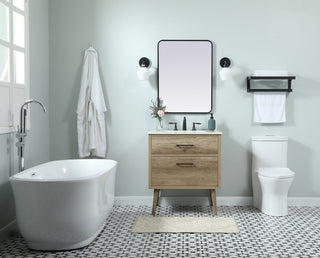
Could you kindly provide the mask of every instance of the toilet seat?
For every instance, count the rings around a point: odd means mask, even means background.
[[[288,168],[260,168],[258,171],[258,175],[260,176],[272,178],[281,179],[290,178],[294,177],[295,173]]]

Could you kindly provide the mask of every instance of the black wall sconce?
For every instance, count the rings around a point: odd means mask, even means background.
[[[139,61],[139,66],[140,66],[137,71],[137,75],[139,80],[148,80],[150,75],[149,70],[150,64],[151,64],[150,60],[146,57],[141,57]]]
[[[229,67],[231,63],[230,59],[227,57],[223,57],[220,61],[220,65],[222,68],[227,67]]]
[[[221,80],[226,80],[230,78],[230,70],[231,70],[230,68],[231,62],[229,58],[227,57],[223,57],[220,61],[220,66],[222,67],[219,73],[220,75]]]
[[[147,69],[150,65],[150,60],[148,58],[144,57],[142,57],[139,61],[140,68],[141,67],[147,67]]]

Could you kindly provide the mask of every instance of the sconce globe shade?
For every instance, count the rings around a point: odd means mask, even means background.
[[[150,75],[149,70],[147,67],[139,67],[137,71],[137,76],[139,80],[143,81],[148,80]]]
[[[219,73],[220,75],[221,80],[224,81],[230,79],[231,75],[231,69],[228,67],[223,67],[220,71]]]

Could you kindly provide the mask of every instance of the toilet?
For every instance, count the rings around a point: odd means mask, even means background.
[[[252,136],[252,175],[253,197],[253,206],[259,209],[265,214],[273,216],[284,216],[288,214],[287,195],[295,174],[287,166],[287,155],[288,137],[283,136],[266,135],[268,136]]]

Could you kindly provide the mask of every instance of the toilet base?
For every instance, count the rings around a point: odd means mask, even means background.
[[[288,215],[288,210],[287,197],[288,191],[294,178],[278,179],[262,176],[258,175],[262,192],[261,207],[261,211],[266,214],[272,216],[284,216]]]
[[[288,215],[288,209],[287,200],[287,196],[270,196],[266,194],[262,198],[261,212],[268,215],[273,216],[284,216]]]

